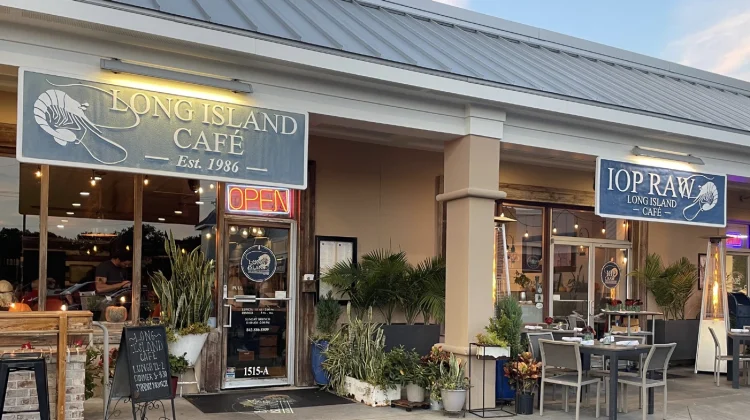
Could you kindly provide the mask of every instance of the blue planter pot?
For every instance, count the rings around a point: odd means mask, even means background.
[[[328,346],[328,342],[323,340],[313,343],[312,348],[312,365],[314,380],[316,384],[323,385],[328,385],[329,381],[327,374],[322,365],[327,358],[324,352]]]
[[[515,390],[511,388],[508,378],[504,376],[504,366],[507,360],[496,360],[496,381],[495,385],[496,393],[496,400],[515,400]]]

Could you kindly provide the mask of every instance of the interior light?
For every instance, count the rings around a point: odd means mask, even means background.
[[[198,188],[198,193],[201,194],[204,192],[204,189],[201,187]]]
[[[95,175],[94,174],[93,179],[97,181],[101,181],[102,179],[102,177],[97,175]]]
[[[175,210],[174,213],[178,215],[181,215],[183,212],[180,210]]]
[[[210,232],[205,234],[206,239],[210,239],[211,238],[211,234]]]
[[[68,215],[74,215],[74,213],[75,212],[69,211],[65,213]]]
[[[230,226],[230,232],[232,233],[236,233],[237,231],[237,227],[235,226]]]
[[[98,250],[97,246],[95,244],[92,249],[93,249],[94,252],[97,252]]]
[[[124,296],[123,296],[120,298],[120,302],[123,303],[127,302],[126,301],[126,297]]]
[[[79,207],[82,205],[79,203],[72,203],[72,206],[75,207]]]
[[[42,176],[42,172],[40,167],[39,166],[35,172],[35,175],[37,178],[41,178]]]
[[[126,251],[130,251],[130,246],[128,245],[126,245]]]
[[[214,189],[215,187],[213,183],[209,184],[210,189]]]
[[[62,229],[64,228],[64,225],[60,224],[61,225],[57,225],[57,228]]]
[[[529,234],[527,230],[526,230],[524,234],[524,237],[527,238],[529,237]]]
[[[182,254],[186,254],[186,250],[183,248],[182,247],[181,252]]]
[[[143,180],[143,184],[147,186],[148,184],[149,186],[149,180],[148,176],[145,176]]]
[[[606,234],[606,228],[602,228],[602,234]]]
[[[66,219],[62,219],[61,221],[62,223],[66,223],[69,221]]]
[[[196,201],[195,204],[198,205],[203,205],[206,204],[202,201]]]
[[[243,229],[241,233],[241,237],[242,236],[245,238],[247,238],[249,233],[248,232],[246,229]]]
[[[86,251],[87,255],[90,255],[92,253],[90,252],[92,251],[88,250]]]
[[[89,192],[83,191],[79,193],[80,195],[84,197],[88,197],[90,194]]]
[[[92,186],[96,186],[96,182],[97,182],[95,178],[92,177],[90,180],[90,185]]]
[[[623,264],[627,263],[627,257],[623,257]]]
[[[552,230],[553,234],[556,234],[557,232],[556,226],[555,228],[554,226]]]
[[[60,308],[62,312],[63,311],[67,311],[67,305],[63,304],[62,304]]]

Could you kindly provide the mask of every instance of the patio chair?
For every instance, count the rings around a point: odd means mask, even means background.
[[[714,376],[717,386],[720,386],[721,362],[726,361],[733,361],[733,355],[722,355],[720,343],[713,328],[709,326],[709,330],[713,339],[715,348],[714,367]],[[750,362],[750,357],[740,356],[739,360],[743,365],[743,369],[746,383],[750,384],[750,371],[747,363]],[[738,366],[733,368],[741,368]]]
[[[601,377],[604,382],[605,390],[605,401],[609,407],[609,397],[610,393],[608,377],[609,377],[611,366],[607,366],[608,358],[605,358],[602,365],[604,369],[600,370],[593,370],[589,372],[590,376],[595,377]],[[623,357],[619,360],[630,361],[638,363],[639,371],[637,372],[624,372],[618,371],[618,376],[626,376],[639,377],[641,373],[640,371],[643,365],[643,355],[638,355],[640,356]],[[614,343],[625,341],[637,341],[641,344],[644,344],[646,337],[642,336],[629,336],[613,335],[614,339]],[[625,385],[620,385],[620,390],[617,395],[621,397],[626,394]],[[639,406],[643,403],[639,399]],[[622,405],[622,399],[618,404]]]
[[[663,419],[667,419],[667,373],[670,360],[677,343],[670,344],[656,344],[652,346],[645,360],[639,377],[633,377],[627,376],[618,378],[618,382],[625,385],[639,387],[641,390],[641,401],[647,400],[647,393],[650,388],[663,387]],[[649,379],[646,374],[650,371],[662,371],[661,379]],[[627,387],[622,399],[623,411],[627,414]],[[642,419],[646,420],[647,416],[647,404],[641,404],[642,415]]]
[[[550,332],[543,332],[541,333],[526,333],[528,340],[528,351],[532,354],[534,359],[541,360],[541,353],[539,341],[540,339],[554,341],[554,335]],[[572,372],[570,371],[572,370],[555,368],[550,368],[547,374],[554,375],[558,375]],[[555,385],[553,383],[552,390],[552,400],[554,401],[556,397]],[[538,401],[540,404],[540,400],[538,397]]]
[[[596,384],[597,388],[597,395],[599,395],[601,383],[600,378],[592,378],[584,374],[582,368],[580,348],[578,342],[560,342],[549,340],[539,340],[541,356],[542,356],[542,377],[540,391],[540,415],[544,414],[544,392],[545,384],[558,384],[564,386],[564,409],[568,413],[568,392],[566,387],[576,387],[576,410],[575,419],[579,420],[582,387],[589,385]],[[574,372],[548,377],[548,368],[568,369]],[[600,407],[599,398],[596,398],[596,417],[599,418]]]

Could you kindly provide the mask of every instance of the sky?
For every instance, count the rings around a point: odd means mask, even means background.
[[[519,0],[433,0],[506,19],[667,60],[721,74],[750,81],[750,0]]]

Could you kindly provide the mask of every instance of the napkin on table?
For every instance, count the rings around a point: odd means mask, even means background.
[[[562,337],[562,341],[573,342],[582,342],[582,338],[580,337]]]
[[[620,341],[616,343],[617,345],[626,346],[636,346],[640,344],[639,341],[633,340],[631,341]]]

